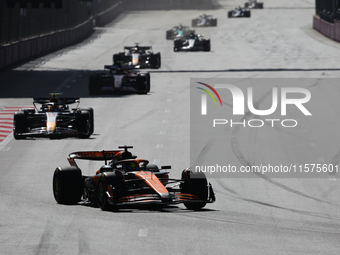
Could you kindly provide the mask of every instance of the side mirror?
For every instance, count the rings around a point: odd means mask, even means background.
[[[167,166],[161,166],[161,169],[171,169],[171,166],[169,165]]]

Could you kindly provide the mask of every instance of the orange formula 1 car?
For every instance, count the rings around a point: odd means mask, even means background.
[[[69,154],[68,160],[71,166],[67,167],[57,167],[54,172],[53,181],[53,191],[55,199],[59,204],[76,204],[81,201],[87,203],[97,204],[103,210],[107,210],[115,208],[121,205],[132,205],[155,204],[166,205],[182,203],[189,209],[198,210],[202,208],[208,203],[214,203],[215,197],[211,184],[208,183],[204,173],[195,172],[188,168],[182,171],[181,179],[170,179],[168,173],[164,169],[170,169],[170,166],[163,166],[159,169],[155,164],[149,164],[148,160],[142,159],[138,159],[127,150],[133,146],[119,146],[119,149],[125,150],[99,151],[90,151],[76,152]],[[99,160],[105,161],[105,164],[92,176],[83,176],[74,159]]]

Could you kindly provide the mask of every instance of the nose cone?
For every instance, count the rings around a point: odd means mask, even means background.
[[[163,193],[159,194],[162,201],[163,202],[171,202],[172,200],[172,198],[169,192],[167,193]]]

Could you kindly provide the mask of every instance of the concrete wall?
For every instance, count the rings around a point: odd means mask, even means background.
[[[318,31],[322,34],[329,38],[338,42],[340,42],[340,21],[336,20],[334,20],[334,23],[330,23],[322,19],[320,19],[320,17],[316,15],[314,15],[313,18],[313,28]]]
[[[90,35],[94,26],[102,26],[113,20],[116,17],[125,10],[161,10],[184,9],[209,9],[213,8],[212,0],[142,0],[122,0],[110,5],[105,10],[94,14],[84,22],[72,28],[64,29],[60,29],[54,32],[19,40],[8,45],[0,46],[0,70],[30,59],[34,58],[60,48],[67,46],[83,39]],[[109,2],[105,3],[108,5]]]

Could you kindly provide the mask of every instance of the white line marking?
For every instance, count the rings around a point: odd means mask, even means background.
[[[147,237],[148,233],[148,229],[139,229],[138,236],[141,237]]]
[[[0,143],[0,150],[1,150],[11,141],[13,137],[12,133],[11,133],[1,142]]]
[[[54,91],[57,92],[61,92],[62,89],[70,82],[78,75],[78,72],[75,72],[72,76],[63,81]]]

